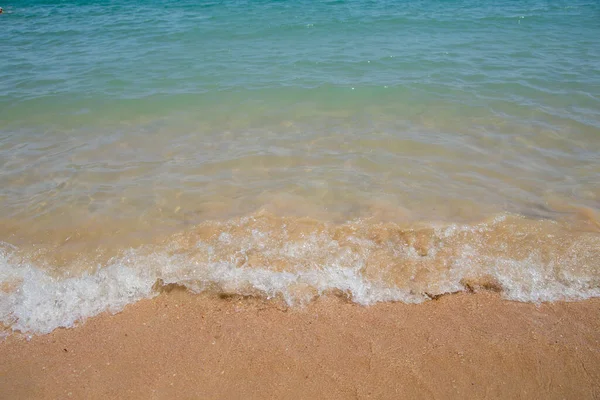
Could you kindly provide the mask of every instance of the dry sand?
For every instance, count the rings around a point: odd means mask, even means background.
[[[0,398],[152,399],[197,398],[305,398],[350,399],[354,398],[433,399],[459,398],[550,399],[587,399],[600,397],[600,299],[579,302],[536,305],[504,301],[495,293],[449,295],[420,305],[393,303],[362,307],[333,296],[323,297],[303,309],[289,309],[257,299],[226,298],[204,295],[192,295],[177,289],[130,306],[117,315],[101,315],[74,329],[60,329],[48,335],[34,337],[29,341],[13,335],[0,344]]]

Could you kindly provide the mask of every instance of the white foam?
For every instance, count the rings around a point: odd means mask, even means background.
[[[555,260],[544,264],[538,254],[534,253],[524,260],[498,259],[489,261],[493,266],[494,275],[500,283],[506,298],[524,302],[543,302],[565,300],[580,300],[600,296],[597,279],[590,276],[581,274],[576,276],[569,273],[568,269],[558,269]]]
[[[221,293],[262,296],[269,298],[280,296],[290,305],[305,303],[317,296],[332,290],[342,291],[357,304],[367,305],[387,301],[417,303],[428,299],[431,294],[441,294],[464,290],[462,281],[484,276],[499,282],[506,297],[514,300],[532,302],[581,299],[600,296],[600,281],[596,245],[600,239],[596,236],[577,241],[567,250],[545,258],[533,249],[526,258],[515,259],[489,254],[484,251],[487,244],[479,235],[462,242],[463,233],[475,235],[488,227],[479,225],[467,227],[454,225],[437,231],[426,253],[402,241],[377,243],[365,237],[345,236],[346,244],[342,245],[328,233],[310,234],[293,241],[287,240],[287,232],[277,237],[254,228],[240,236],[224,231],[211,242],[198,241],[192,248],[187,248],[189,242],[173,242],[163,248],[131,250],[122,256],[111,260],[95,272],[67,278],[55,277],[44,269],[16,256],[18,249],[0,242],[0,322],[17,331],[33,333],[47,333],[59,327],[73,327],[79,322],[105,311],[118,312],[128,304],[157,295],[154,284],[160,280],[166,284],[183,285],[195,292],[210,290]],[[388,252],[390,265],[403,263],[394,279],[384,279],[390,272],[385,265],[378,265],[375,271],[367,266],[380,251]],[[286,261],[284,270],[276,268],[277,259]],[[426,276],[419,281],[413,280],[420,273]],[[568,266],[578,266],[576,273]]]
[[[81,276],[64,279],[55,278],[46,272],[30,264],[12,263],[10,254],[0,251],[0,275],[3,283],[17,285],[16,289],[0,293],[0,320],[3,324],[12,326],[13,330],[25,332],[47,333],[59,327],[73,327],[76,322],[106,311],[116,312],[121,310],[125,305],[153,295],[152,286],[156,279],[152,273],[146,273],[142,270],[131,268],[119,261],[100,269],[94,274],[85,274]]]
[[[249,294],[260,294],[270,298],[280,295],[291,305],[310,300],[312,296],[298,293],[293,289],[303,285],[314,289],[318,294],[335,289],[348,293],[355,303],[367,305],[382,301],[419,302],[425,300],[423,296],[409,294],[405,291],[365,280],[356,269],[335,266],[295,273],[273,271],[265,269],[237,268],[234,264],[222,262],[205,265],[189,264],[184,258],[157,254],[150,256],[138,256],[132,252],[125,257],[113,260],[105,267],[98,269],[96,273],[63,279],[55,277],[31,264],[16,262],[9,252],[3,250],[0,254],[0,284],[14,285],[16,289],[0,292],[0,322],[11,327],[16,331],[35,333],[47,333],[59,327],[73,327],[79,322],[105,311],[118,312],[128,304],[157,295],[152,286],[160,279],[167,284],[173,283],[186,286],[197,293],[210,288],[226,293]]]

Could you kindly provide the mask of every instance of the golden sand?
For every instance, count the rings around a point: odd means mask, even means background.
[[[448,295],[420,305],[389,303],[363,307],[332,296],[324,296],[302,309],[288,309],[275,302],[247,298],[194,295],[176,288],[151,300],[140,301],[116,315],[102,314],[73,329],[59,329],[50,334],[27,339],[13,334],[0,344],[0,399],[109,398],[169,399],[178,398],[394,398],[462,398],[591,399],[600,397],[600,298],[579,302],[536,305],[506,301],[493,293]]]

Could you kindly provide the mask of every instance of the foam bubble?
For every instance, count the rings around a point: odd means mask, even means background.
[[[147,273],[140,269],[134,269],[126,265],[120,260],[100,269],[96,273],[63,279],[53,277],[47,272],[33,265],[25,263],[12,263],[10,253],[2,252],[0,256],[0,274],[3,278],[1,283],[18,286],[0,293],[0,320],[3,324],[11,325],[13,330],[26,332],[47,333],[59,327],[73,327],[76,322],[106,311],[116,312],[121,310],[125,305],[153,295],[152,286],[156,279],[153,273]]]
[[[210,291],[220,293],[260,296],[267,298],[280,297],[290,305],[303,304],[329,291],[340,291],[357,304],[366,305],[387,301],[418,303],[441,294],[481,287],[499,288],[507,299],[533,302],[582,299],[600,296],[600,236],[594,233],[568,232],[556,224],[516,218],[498,217],[480,224],[414,229],[401,229],[392,223],[371,225],[363,221],[336,226],[315,221],[283,219],[267,215],[260,215],[222,223],[210,223],[174,236],[163,245],[132,249],[106,263],[94,272],[59,278],[21,254],[19,250],[7,244],[0,246],[0,322],[16,331],[46,333],[60,327],[73,327],[79,322],[105,311],[118,312],[128,304],[157,295],[156,281],[184,286],[195,292]]]
[[[365,305],[383,301],[419,302],[424,300],[424,296],[412,295],[402,290],[367,281],[354,269],[334,266],[318,270],[294,273],[273,271],[262,269],[239,268],[228,262],[213,263],[190,270],[190,265],[180,258],[156,254],[152,260],[145,256],[138,256],[132,253],[125,257],[113,260],[105,267],[98,269],[96,273],[62,279],[51,276],[48,272],[27,263],[13,263],[11,254],[4,251],[0,255],[0,274],[3,284],[11,283],[17,288],[0,293],[0,321],[16,331],[39,333],[48,333],[59,327],[73,327],[78,322],[105,311],[118,312],[128,304],[157,295],[153,285],[159,280],[165,283],[182,285],[197,293],[210,289],[225,293],[248,295],[261,295],[270,298],[281,295],[289,305],[299,304],[330,290],[340,290],[349,294],[353,301]],[[298,293],[297,287],[311,287],[316,292]],[[144,265],[160,265],[159,269],[143,268]]]

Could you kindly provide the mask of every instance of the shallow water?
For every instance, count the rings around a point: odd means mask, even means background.
[[[600,6],[597,2],[571,1],[474,2],[334,1],[329,2],[241,1],[163,3],[133,0],[107,3],[92,1],[62,2],[28,1],[5,5],[0,20],[0,239],[3,243],[0,264],[0,319],[17,330],[46,331],[156,293],[155,281],[184,284],[192,289],[284,297],[289,303],[301,303],[327,290],[340,290],[361,304],[390,300],[419,301],[448,292],[484,287],[502,290],[507,297],[527,302],[595,297],[600,289],[600,41]]]

